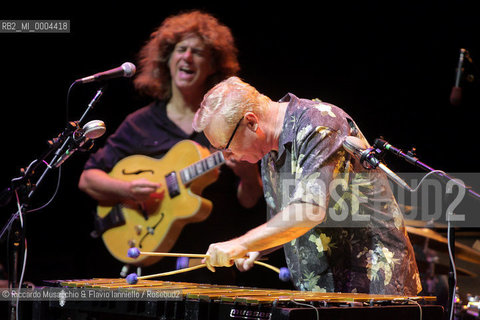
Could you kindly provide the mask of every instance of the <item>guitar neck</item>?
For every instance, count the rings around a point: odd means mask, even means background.
[[[218,151],[201,160],[196,162],[180,171],[180,175],[183,183],[185,185],[189,183],[198,177],[219,166],[223,164],[225,161],[222,151]]]

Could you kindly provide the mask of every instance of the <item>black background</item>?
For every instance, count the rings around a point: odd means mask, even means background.
[[[118,66],[126,61],[137,62],[136,55],[151,33],[167,16],[186,9],[202,9],[214,15],[231,28],[238,47],[242,78],[276,101],[289,91],[300,97],[321,99],[339,106],[348,112],[356,121],[370,142],[382,135],[393,144],[404,149],[416,147],[420,159],[434,168],[452,172],[478,172],[477,148],[479,105],[480,96],[478,82],[469,83],[462,81],[464,98],[460,107],[452,107],[448,100],[454,83],[460,48],[467,48],[474,61],[480,61],[480,20],[473,1],[422,1],[382,2],[362,1],[351,4],[344,2],[316,2],[266,3],[258,1],[226,2],[219,4],[177,2],[177,3],[137,1],[127,4],[111,1],[51,6],[23,4],[20,8],[7,8],[5,4],[0,5],[0,19],[67,19],[71,21],[71,32],[67,34],[0,34],[0,57],[1,155],[0,187],[7,187],[11,178],[19,176],[19,169],[26,166],[47,149],[47,141],[62,131],[66,118],[65,102],[69,86],[75,79]],[[61,186],[56,198],[50,206],[27,217],[27,233],[29,253],[25,279],[36,282],[46,279],[85,278],[105,275],[92,273],[92,266],[103,264],[106,257],[86,258],[84,253],[95,246],[103,246],[102,241],[90,239],[94,203],[77,189],[78,179],[88,155],[77,153],[63,167]],[[100,119],[107,124],[107,134],[112,134],[125,115],[149,102],[135,93],[130,79],[117,79],[110,82],[105,94],[87,120]],[[98,87],[94,84],[75,87],[72,91],[69,120],[78,120]],[[33,207],[42,204],[52,195],[58,174],[52,171],[32,201]],[[393,156],[387,156],[388,166],[397,171],[417,171]],[[0,209],[0,221],[3,225],[16,208],[12,205]],[[2,241],[0,248],[2,262],[6,259],[6,243]],[[465,64],[466,71],[480,77],[471,65]],[[480,272],[478,266],[470,265],[471,270]],[[118,270],[112,270],[111,276],[118,274]]]

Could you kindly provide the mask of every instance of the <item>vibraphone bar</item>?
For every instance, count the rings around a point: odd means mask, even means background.
[[[288,290],[266,289],[232,286],[221,286],[181,282],[142,280],[133,285],[126,283],[125,279],[93,279],[83,280],[53,281],[55,285],[67,288],[91,288],[101,290],[148,292],[177,292],[181,295],[176,299],[163,299],[120,301],[83,301],[52,301],[35,303],[33,307],[36,320],[65,319],[173,319],[192,320],[215,319],[256,319],[260,320],[307,319],[387,319],[391,320],[402,319],[441,319],[443,315],[443,307],[433,304],[435,297],[409,297],[393,295],[379,295],[348,293],[323,293]]]

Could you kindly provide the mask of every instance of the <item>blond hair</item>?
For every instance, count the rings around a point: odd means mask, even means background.
[[[221,82],[211,89],[205,95],[200,107],[196,113],[193,122],[193,127],[195,131],[199,132],[204,130],[210,123],[214,115],[223,117],[228,125],[232,127],[238,122],[245,113],[250,111],[262,116],[265,109],[271,101],[268,97],[260,93],[252,86],[244,82],[239,77],[231,77]]]

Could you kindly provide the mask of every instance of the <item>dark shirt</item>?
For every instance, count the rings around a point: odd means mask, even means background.
[[[289,205],[296,203],[307,203],[322,207],[326,210],[326,219],[303,235],[284,245],[285,254],[294,284],[300,290],[331,292],[358,292],[380,294],[416,295],[421,289],[419,276],[412,247],[406,233],[401,212],[393,196],[386,176],[378,170],[366,170],[343,149],[342,144],[346,136],[356,136],[368,144],[351,118],[340,108],[315,100],[300,99],[289,93],[279,102],[289,102],[279,140],[279,150],[270,152],[262,160],[262,177],[269,218],[273,217]]]
[[[109,137],[104,146],[89,158],[84,169],[90,169],[94,168],[109,172],[115,165],[120,160],[127,156],[138,154],[144,155],[156,158],[161,158],[177,143],[185,139],[189,139],[195,141],[204,146],[209,146],[209,143],[204,134],[195,132],[189,136],[167,117],[166,108],[166,103],[163,101],[157,101],[132,113],[126,117],[114,134]]]

